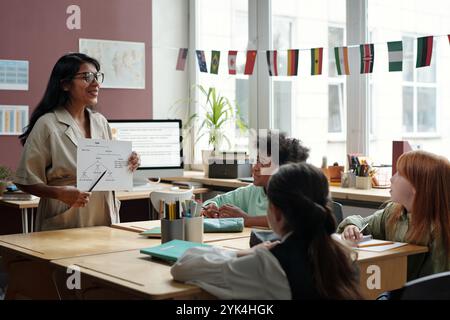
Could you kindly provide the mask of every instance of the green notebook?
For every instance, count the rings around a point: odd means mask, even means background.
[[[236,218],[204,218],[204,233],[215,233],[236,232],[242,232],[244,228],[244,219],[240,217]]]
[[[161,227],[154,227],[152,228],[147,230],[140,233],[140,235],[153,238],[161,238]]]
[[[193,247],[206,246],[210,245],[199,243],[180,240],[173,240],[157,246],[141,249],[139,253],[151,255],[153,257],[154,257],[168,261],[174,262],[183,255],[186,250]]]

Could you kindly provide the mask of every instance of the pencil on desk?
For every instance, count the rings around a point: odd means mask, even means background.
[[[395,243],[395,242],[390,241],[387,241],[382,243],[377,243],[361,244],[357,244],[357,248],[362,248],[378,246],[391,245]]]

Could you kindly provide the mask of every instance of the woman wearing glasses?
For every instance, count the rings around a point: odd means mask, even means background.
[[[41,197],[37,211],[36,224],[36,231],[105,225],[119,222],[119,201],[116,200],[113,192],[82,192],[76,188],[76,164],[77,142],[80,138],[111,139],[111,130],[105,117],[92,109],[97,103],[100,85],[103,81],[103,75],[100,71],[100,65],[98,61],[84,54],[78,53],[71,53],[59,58],[53,69],[44,96],[32,114],[30,122],[25,131],[19,138],[24,147],[21,159],[16,174],[15,184],[24,191]],[[135,170],[139,165],[139,156],[133,152],[128,161],[130,170]]]

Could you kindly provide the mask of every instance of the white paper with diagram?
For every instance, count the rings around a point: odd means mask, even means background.
[[[79,139],[77,150],[77,188],[82,191],[89,191],[94,184],[95,188],[91,191],[131,190],[133,185],[133,175],[128,166],[128,159],[132,151],[132,143],[127,141],[106,140],[96,139]],[[100,176],[102,176],[100,180],[96,183]]]

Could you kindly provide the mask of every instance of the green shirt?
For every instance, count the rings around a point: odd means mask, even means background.
[[[238,188],[225,194],[219,195],[211,199],[204,202],[204,205],[207,205],[211,203],[215,203],[218,208],[225,204],[230,204],[236,206],[240,208],[250,216],[262,216],[267,215],[268,199],[263,187],[259,187],[252,184],[247,186]]]
[[[410,224],[411,214],[404,212],[394,228],[387,228],[387,222],[390,216],[394,211],[394,206],[392,202],[383,209],[377,211],[372,215],[365,218],[358,215],[348,217],[341,222],[338,227],[337,232],[341,234],[347,225],[354,225],[361,229],[367,223],[369,224],[363,232],[365,234],[370,234],[376,239],[386,240],[400,242],[406,242],[406,235]],[[408,256],[408,272],[407,277],[408,281],[425,276],[450,270],[449,253],[445,251],[444,246],[433,240],[428,245],[429,252]]]

